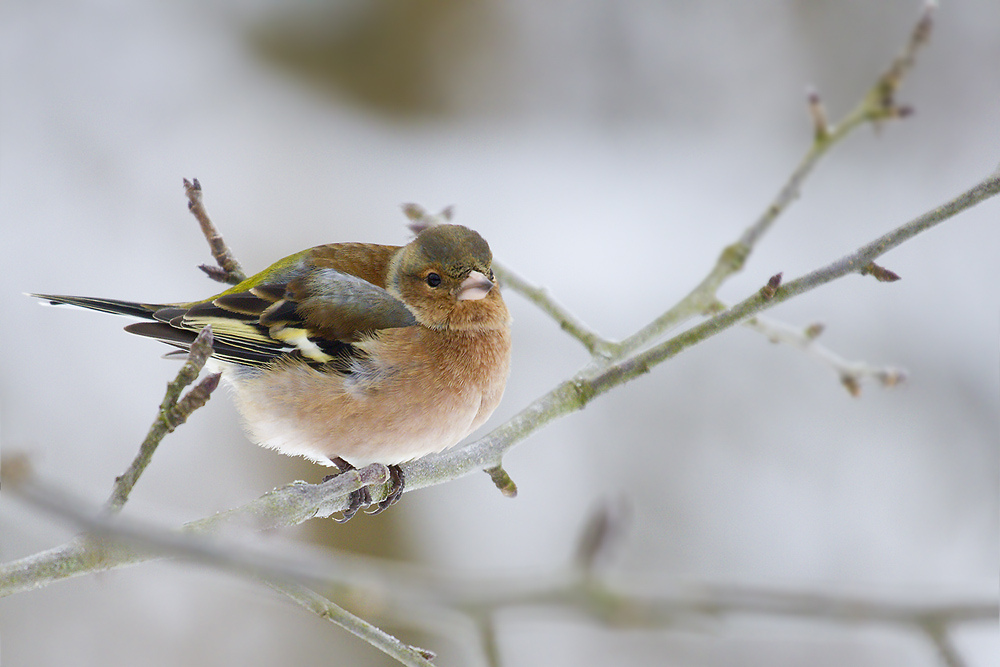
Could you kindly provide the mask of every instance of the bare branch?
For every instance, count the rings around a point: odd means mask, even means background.
[[[382,651],[404,665],[416,667],[434,667],[431,661],[435,656],[433,652],[406,644],[375,626],[345,610],[328,599],[302,585],[264,581],[267,585],[319,616],[332,622]]]
[[[929,41],[933,23],[933,15],[937,7],[937,1],[927,1],[920,17],[913,29],[906,45],[879,80],[863,106],[867,106],[870,121],[877,121],[888,118],[898,118],[908,116],[913,111],[910,107],[897,105],[895,97],[904,77],[914,65],[917,52]]]
[[[106,505],[109,511],[117,512],[124,506],[134,486],[149,463],[155,451],[164,437],[186,421],[192,412],[206,403],[219,382],[219,374],[210,375],[180,399],[181,392],[198,377],[212,351],[213,336],[210,326],[206,326],[198,335],[192,344],[186,361],[174,380],[168,384],[167,390],[156,417],[139,449],[138,453],[124,474],[116,478],[114,486]]]
[[[1000,192],[1000,171],[956,198],[860,248],[856,252],[796,280],[781,285],[770,300],[758,293],[662,344],[611,365],[585,369],[536,400],[505,423],[466,447],[419,459],[403,466],[409,491],[446,482],[501,465],[504,453],[550,422],[578,410],[599,395],[642,374],[685,349],[794,296],[851,273],[857,273],[874,259],[923,231]],[[361,487],[385,483],[385,467],[376,465],[358,471],[350,470],[318,486],[297,482],[273,491],[244,506],[187,525],[189,530],[209,531],[232,522],[253,525],[260,529],[295,525],[316,516],[328,516],[347,507],[347,495]],[[143,559],[131,552],[94,554],[77,542],[0,566],[0,596],[42,586],[60,579],[129,564]]]
[[[585,325],[571,313],[555,301],[544,288],[535,286],[499,262],[493,262],[493,269],[501,285],[522,295],[554,319],[564,331],[582,343],[593,356],[608,357],[618,348],[616,344],[603,338]],[[431,214],[418,204],[409,203],[403,205],[404,214],[410,219],[409,229],[416,233],[435,225],[450,222],[454,215],[454,208],[449,206],[437,214]]]
[[[449,205],[436,214],[432,214],[418,204],[414,203],[407,203],[402,205],[402,209],[407,218],[412,221],[408,226],[411,232],[415,235],[434,225],[445,224],[451,221],[454,215],[454,207]]]
[[[246,275],[237,259],[225,242],[221,234],[209,217],[203,203],[203,195],[200,183],[197,178],[190,181],[186,177],[183,181],[186,194],[189,200],[189,209],[198,221],[218,266],[202,265],[198,267],[214,280],[235,285],[246,279]]]
[[[946,622],[935,622],[924,623],[924,631],[937,650],[938,655],[945,667],[965,667],[965,663],[951,639]]]
[[[388,480],[385,466],[375,464],[360,470],[348,470],[320,484],[295,482],[271,491],[245,505],[185,524],[181,530],[199,534],[207,534],[236,527],[259,531],[298,525],[314,517],[327,517],[346,508],[348,495],[362,487],[383,484]],[[152,556],[123,543],[106,544],[97,549],[87,538],[76,538],[66,544],[13,561],[0,564],[0,597],[39,588],[57,581],[86,574],[111,570],[149,560]],[[2,465],[3,482],[13,490],[18,479],[24,479],[24,465],[8,465],[6,456]],[[23,487],[22,495],[31,495],[29,499],[44,508],[51,510],[42,492],[31,494],[32,487]],[[72,514],[70,518],[78,522],[92,520],[89,516]],[[67,505],[75,507],[80,503],[70,502],[59,503],[57,498],[56,507]]]
[[[671,629],[684,617],[748,615],[806,618],[830,622],[884,624],[929,636],[948,666],[963,664],[947,633],[957,624],[995,621],[1000,607],[992,596],[954,602],[901,602],[876,596],[741,585],[708,583],[650,587],[643,573],[615,576],[593,569],[593,558],[606,550],[611,533],[620,534],[620,511],[599,511],[583,533],[582,558],[575,568],[489,580],[466,578],[449,570],[434,571],[324,550],[322,555],[300,550],[280,552],[220,538],[155,528],[135,521],[90,511],[60,488],[37,482],[24,462],[16,462],[17,478],[4,477],[18,497],[89,529],[91,537],[81,539],[91,552],[121,553],[128,548],[141,560],[169,554],[260,580],[310,610],[352,632],[407,665],[428,665],[430,653],[403,643],[339,607],[318,591],[382,601],[374,612],[426,628],[426,616],[457,608],[476,620],[483,643],[491,653],[497,652],[491,619],[499,610],[510,606],[577,609],[600,623],[616,627]],[[410,621],[393,613],[398,609],[416,609]]]
[[[746,229],[737,241],[724,249],[711,271],[696,287],[675,306],[622,342],[617,351],[617,358],[624,357],[656,340],[675,327],[693,317],[713,311],[717,307],[716,295],[720,286],[732,275],[740,270],[760,239],[791,203],[799,197],[802,185],[820,160],[849,134],[864,123],[904,117],[907,113],[895,106],[894,96],[906,74],[913,65],[917,51],[928,39],[932,24],[934,4],[928,3],[913,30],[908,44],[858,106],[850,112],[834,127],[829,127],[817,92],[811,90],[808,96],[808,108],[814,124],[814,142],[778,193],[757,220]]]
[[[406,665],[429,666],[430,655],[427,651],[409,646],[302,585],[301,581],[312,582],[327,586],[332,582],[323,573],[331,567],[329,562],[307,557],[279,557],[231,541],[223,542],[215,536],[159,529],[136,521],[93,512],[86,505],[57,487],[40,483],[25,472],[23,463],[17,463],[18,474],[9,486],[17,495],[38,507],[70,521],[90,531],[76,542],[85,550],[105,554],[130,555],[136,562],[164,556],[180,557],[262,581],[302,605],[363,639]],[[334,583],[337,590],[344,590],[345,584],[339,581]]]
[[[591,514],[581,532],[575,556],[575,564],[582,572],[592,575],[604,565],[611,561],[619,547],[623,544],[627,526],[632,517],[632,508],[624,497],[602,501]]]
[[[609,381],[615,384],[645,372],[655,365],[696,343],[728,327],[790,298],[852,273],[860,273],[877,258],[917,235],[1000,192],[1000,175],[994,174],[948,202],[924,214],[867,244],[855,252],[795,280],[782,284],[769,300],[760,294],[756,294],[675,337],[606,369],[595,382],[595,389],[602,391]]]
[[[852,396],[859,396],[864,381],[875,380],[885,387],[894,387],[906,380],[906,371],[887,366],[877,367],[864,362],[850,362],[816,341],[823,329],[822,325],[814,324],[802,329],[764,316],[756,316],[746,321],[744,325],[765,335],[771,342],[789,345],[805,352],[830,368]]]
[[[553,299],[544,288],[535,286],[502,264],[494,263],[494,270],[502,285],[510,288],[523,296],[555,320],[563,330],[583,344],[591,355],[609,359],[617,349],[618,345],[605,339],[589,328],[571,313]]]
[[[458,478],[470,472],[498,466],[507,451],[553,420],[580,409],[600,394],[649,372],[652,368],[688,348],[790,298],[852,273],[857,273],[878,257],[918,234],[956,215],[964,210],[1000,193],[1000,172],[995,174],[946,203],[882,236],[839,260],[790,282],[782,283],[770,300],[758,293],[668,340],[625,359],[606,365],[586,368],[534,401],[519,413],[490,433],[462,449],[425,457],[404,466],[409,490]]]

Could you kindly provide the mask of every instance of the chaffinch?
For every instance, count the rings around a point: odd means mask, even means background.
[[[398,464],[452,447],[486,421],[500,401],[508,376],[510,356],[510,317],[491,270],[492,254],[486,241],[476,232],[461,225],[441,224],[427,228],[405,247],[345,242],[320,246],[294,254],[214,297],[189,303],[149,304],[98,298],[36,294],[54,304],[67,304],[145,319],[125,329],[187,350],[200,329],[210,324],[214,334],[212,362],[230,386],[250,437],[260,445],[341,469],[381,463],[391,467],[391,489],[375,511],[381,511],[398,500],[405,484]],[[371,500],[366,489],[353,496],[345,521]]]

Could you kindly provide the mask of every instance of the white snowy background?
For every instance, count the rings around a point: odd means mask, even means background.
[[[181,177],[200,178],[209,211],[248,271],[310,245],[349,240],[398,243],[408,240],[399,204],[456,205],[456,220],[481,231],[501,259],[608,337],[624,337],[682,297],[771,199],[811,140],[803,91],[815,84],[834,119],[854,105],[904,42],[921,7],[916,0],[709,2],[433,2],[411,16],[390,2],[6,1],[0,8],[0,258],[0,424],[4,454],[27,452],[38,475],[98,507],[135,453],[176,366],[155,343],[122,333],[122,320],[73,310],[41,308],[22,291],[69,293],[151,301],[189,300],[216,290],[194,266],[211,259],[182,196]],[[272,537],[287,541],[318,540],[485,577],[554,570],[569,560],[581,524],[600,499],[626,496],[634,508],[634,524],[614,569],[651,584],[731,582],[907,599],[990,599],[998,588],[998,313],[1000,206],[993,200],[889,253],[882,263],[904,278],[893,285],[851,276],[776,308],[769,314],[795,324],[826,323],[823,342],[846,357],[907,368],[908,384],[851,398],[830,372],[802,354],[737,327],[541,431],[509,454],[505,465],[521,490],[517,500],[503,499],[484,474],[408,495],[388,513],[339,526],[309,526]],[[955,195],[995,169],[1000,158],[1000,4],[972,1],[942,3],[932,38],[899,95],[913,117],[853,135],[819,166],[796,202],[720,296],[740,300],[780,270],[789,279],[828,262]],[[67,581],[0,601],[0,638],[4,665],[393,664],[379,652],[264,588],[194,566],[160,563]],[[899,628],[741,617],[663,632],[605,629],[571,613],[512,609],[497,616],[504,665],[937,665],[926,638]],[[293,479],[319,480],[325,471],[250,445],[223,391],[161,446],[125,513],[172,525],[236,506]],[[496,425],[586,363],[586,352],[525,300],[511,293],[516,348],[507,396],[491,423]],[[75,531],[4,494],[0,517],[0,557],[7,561],[59,544]],[[278,44],[309,47],[339,44],[341,76],[305,75],[275,55]],[[964,626],[953,638],[969,665],[994,665],[1000,645],[996,623]],[[439,652],[441,665],[470,664],[465,637],[401,634]]]

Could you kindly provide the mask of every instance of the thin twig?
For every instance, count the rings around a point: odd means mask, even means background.
[[[464,476],[472,470],[482,470],[498,466],[507,451],[553,420],[581,409],[593,399],[613,388],[649,372],[652,368],[686,349],[786,300],[849,274],[858,272],[878,257],[920,233],[951,218],[964,210],[1000,193],[1000,172],[997,172],[953,199],[863,246],[855,252],[795,280],[783,283],[771,298],[766,298],[758,292],[707,320],[658,345],[611,364],[595,368],[588,367],[534,401],[520,412],[490,433],[462,449],[425,457],[405,466],[407,486],[410,490]]]
[[[208,215],[203,202],[203,192],[198,179],[189,180],[185,178],[183,182],[186,194],[189,200],[189,209],[198,221],[218,266],[202,265],[198,267],[214,280],[234,285],[238,284],[246,279],[246,275],[237,259],[225,242],[222,236]]]
[[[267,585],[319,616],[332,622],[382,651],[404,665],[415,667],[433,667],[434,654],[430,651],[409,645],[362,619],[348,612],[325,597],[302,585],[264,581]]]
[[[144,561],[161,556],[175,556],[275,581],[292,582],[358,595],[365,590],[370,597],[388,597],[390,604],[408,605],[418,598],[449,605],[477,605],[494,608],[531,602],[549,604],[579,601],[580,588],[597,581],[601,592],[592,603],[608,595],[622,603],[647,607],[645,618],[664,618],[679,612],[705,614],[750,613],[812,617],[846,621],[872,620],[935,629],[943,624],[990,620],[1000,612],[998,600],[917,603],[880,600],[874,597],[734,584],[703,584],[651,590],[643,573],[595,578],[588,568],[493,580],[471,579],[448,570],[426,571],[416,567],[324,550],[321,555],[303,551],[266,552],[247,544],[186,531],[167,530],[132,519],[100,513],[69,494],[61,487],[36,480],[25,462],[12,461],[19,470],[16,480],[5,473],[4,480],[19,497],[46,511],[70,521],[111,546],[116,542],[131,543]],[[599,589],[583,590],[587,597]]]
[[[478,632],[480,644],[487,663],[488,667],[502,667],[503,663],[501,659],[499,644],[497,640],[496,624],[493,615],[484,610],[482,613],[475,614],[474,618]]]
[[[208,375],[181,399],[181,392],[197,378],[212,352],[213,335],[209,325],[199,332],[192,344],[186,360],[176,377],[168,386],[156,417],[130,466],[121,476],[117,477],[111,494],[106,504],[107,509],[112,512],[120,511],[163,438],[186,421],[192,412],[205,404],[220,381],[219,374]]]
[[[934,646],[938,655],[945,667],[965,667],[965,662],[961,657],[950,636],[947,623],[944,621],[935,620],[924,624],[923,630]]]
[[[995,599],[942,602],[903,602],[875,597],[725,583],[650,588],[647,575],[612,576],[589,567],[576,567],[529,576],[523,574],[491,580],[461,576],[449,570],[433,571],[325,550],[321,556],[305,552],[265,552],[242,543],[152,527],[146,524],[93,511],[58,487],[38,482],[24,461],[14,461],[15,477],[5,473],[5,481],[17,496],[91,531],[86,543],[91,551],[119,553],[129,549],[141,561],[164,555],[180,557],[258,579],[307,608],[350,631],[405,664],[428,665],[429,653],[405,644],[345,610],[314,589],[328,590],[345,597],[380,601],[378,607],[400,621],[408,622],[391,610],[416,607],[415,625],[427,629],[427,614],[447,613],[447,609],[462,610],[476,621],[482,641],[495,661],[498,655],[491,618],[504,607],[523,606],[578,609],[602,624],[618,627],[669,629],[684,617],[747,615],[805,618],[844,623],[874,623],[897,626],[928,635],[949,667],[961,665],[960,656],[948,637],[949,629],[961,623],[994,621],[1000,609]],[[581,542],[589,552],[594,531],[588,527]]]
[[[744,325],[765,335],[771,342],[785,344],[804,351],[831,369],[852,396],[860,395],[862,383],[869,380],[875,380],[885,387],[894,387],[906,380],[906,371],[888,366],[875,366],[865,362],[849,361],[816,341],[823,330],[822,325],[814,324],[803,329],[760,315],[747,320]]]
[[[545,289],[531,284],[512,270],[499,263],[494,263],[494,270],[501,284],[522,295],[555,320],[563,330],[583,344],[591,355],[609,359],[618,348],[617,344],[607,340],[588,327],[551,297]]]
[[[185,524],[181,530],[197,534],[208,534],[234,528],[259,531],[298,525],[314,517],[327,517],[348,507],[348,495],[364,486],[384,484],[389,479],[385,466],[376,464],[360,470],[346,471],[320,484],[295,482],[269,492],[245,505]],[[97,549],[87,538],[77,538],[65,544],[16,560],[0,564],[0,597],[39,588],[61,580],[91,573],[111,570],[149,560],[152,556],[123,543],[107,544]],[[19,478],[23,479],[24,465],[11,465],[5,457],[2,468],[3,482],[13,489]],[[93,519],[87,516],[74,514],[70,518],[79,522]],[[37,504],[48,508],[43,499]]]
[[[134,520],[97,513],[59,487],[41,484],[24,471],[25,463],[16,462],[18,472],[13,484],[8,485],[18,496],[40,508],[69,520],[89,532],[76,542],[85,548],[105,554],[126,554],[139,561],[166,556],[183,558],[260,580],[304,606],[361,638],[406,665],[429,666],[429,652],[409,646],[309,589],[301,581],[312,582],[342,590],[350,585],[340,582],[331,582],[325,574],[330,568],[330,562],[299,556],[293,559],[264,553],[233,542],[223,542],[213,536],[160,529]]]
[[[613,560],[616,553],[623,544],[626,530],[632,519],[632,508],[625,497],[604,500],[592,511],[579,535],[574,561],[575,567],[584,574],[592,576]]]
[[[814,141],[779,192],[754,223],[747,228],[736,242],[725,248],[706,277],[676,305],[619,344],[615,358],[623,358],[651,343],[682,323],[696,316],[710,313],[717,308],[716,294],[723,283],[742,268],[759,241],[783,212],[799,197],[803,183],[821,159],[855,129],[866,123],[904,117],[909,114],[906,109],[896,106],[895,95],[905,75],[913,65],[917,51],[929,38],[935,5],[928,2],[913,30],[906,46],[857,107],[832,128],[826,125],[825,113],[819,103],[819,94],[811,90],[808,95],[809,109],[814,125]],[[824,123],[824,130],[818,132],[816,123]]]
[[[493,269],[502,287],[507,288],[522,295],[554,319],[564,331],[581,342],[593,356],[608,357],[618,348],[616,344],[601,337],[553,299],[544,288],[535,286],[501,263],[494,261]],[[429,213],[424,207],[414,203],[407,203],[402,206],[405,215],[410,219],[409,229],[416,234],[430,227],[450,222],[454,216],[454,206],[449,206],[436,214]]]
[[[420,205],[415,203],[405,203],[401,207],[407,218],[411,221],[408,227],[415,236],[428,228],[436,225],[450,223],[454,215],[454,206],[449,205],[436,214],[430,213]]]

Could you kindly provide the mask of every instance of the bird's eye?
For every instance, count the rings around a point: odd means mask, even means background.
[[[494,273],[492,269],[490,269],[489,272],[488,277],[491,282],[495,282],[495,278]]]
[[[426,276],[426,281],[429,286],[433,288],[437,287],[441,284],[442,280],[440,275],[432,272]]]

